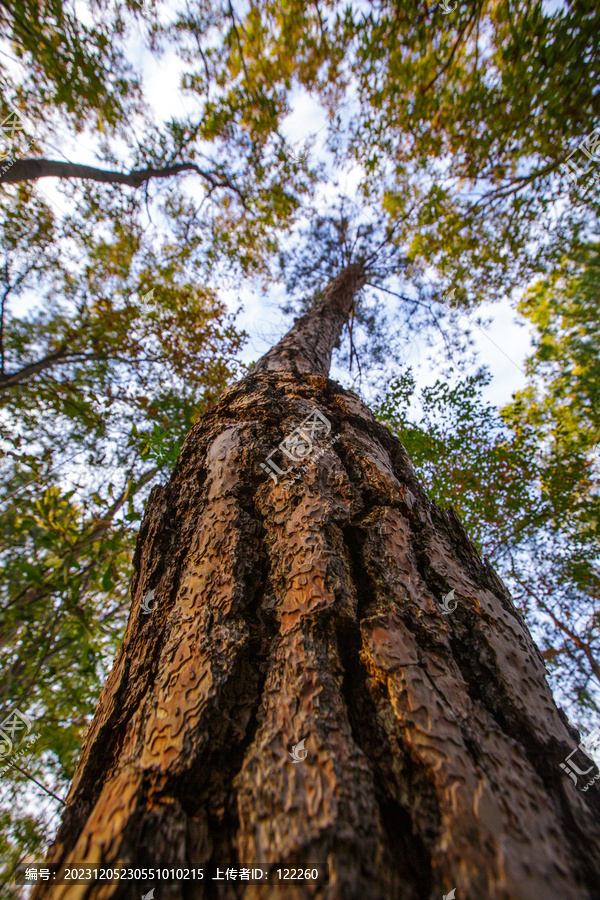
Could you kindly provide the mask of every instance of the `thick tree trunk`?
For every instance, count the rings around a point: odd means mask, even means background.
[[[255,887],[239,882],[156,884],[159,900],[185,898],[351,898],[425,900],[456,888],[456,900],[591,900],[600,884],[600,797],[596,785],[583,794],[559,767],[578,742],[547,688],[543,661],[500,578],[479,557],[457,518],[429,503],[403,447],[354,395],[326,377],[331,351],[364,275],[354,266],[335,280],[319,305],[190,431],[169,485],[153,491],[137,545],[129,628],[89,730],[50,862],[132,867],[241,866],[264,862],[300,865],[329,862],[330,886]],[[267,477],[261,466],[282,440],[290,456],[298,455],[298,425],[316,410],[332,423],[330,438],[315,436],[313,449],[283,477]],[[152,885],[129,881],[101,887],[37,886],[35,898],[137,898]],[[440,599],[454,589],[457,609],[445,615]],[[289,751],[304,739],[305,760],[295,764]],[[153,588],[155,609],[143,615],[141,600]]]

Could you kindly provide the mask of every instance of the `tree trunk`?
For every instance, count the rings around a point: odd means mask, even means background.
[[[456,888],[456,900],[587,900],[600,895],[600,796],[596,785],[584,793],[571,781],[560,767],[579,739],[555,704],[546,682],[543,660],[500,578],[478,555],[454,512],[444,513],[428,500],[402,445],[372,415],[356,395],[327,378],[331,353],[365,273],[355,264],[335,279],[319,304],[194,426],[187,438],[169,485],[152,491],[135,554],[131,613],[127,633],[90,727],[49,862],[130,867],[329,863],[330,886],[254,887],[239,881],[155,883],[159,900],[214,898],[349,898],[425,900]],[[39,883],[35,898],[137,898],[152,884],[126,881],[112,885],[72,887]],[[285,457],[290,473],[280,476],[265,461],[286,437],[287,456],[277,450],[277,470]],[[293,430],[316,410],[331,423],[331,435],[317,413],[312,437]],[[446,615],[441,599],[453,589],[456,608]],[[146,616],[140,602],[153,589],[154,611]],[[294,763],[291,749],[303,740],[306,757]],[[297,463],[299,445],[302,439],[308,450]]]

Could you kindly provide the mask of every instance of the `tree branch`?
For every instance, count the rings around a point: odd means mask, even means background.
[[[600,665],[595,658],[588,642],[583,641],[578,635],[566,626],[566,624],[559,619],[552,610],[531,586],[525,584],[512,572],[513,576],[525,591],[529,591],[534,597],[537,603],[547,614],[558,628],[571,639],[577,648],[583,652],[588,661],[592,672],[600,684]]]
[[[59,360],[69,355],[67,345],[63,344],[56,350],[34,363],[28,365],[17,371],[12,373],[4,374],[3,367],[0,376],[0,391],[5,390],[52,366]]]
[[[26,776],[30,780],[33,782],[44,791],[62,804],[66,806],[66,802],[56,794],[47,788],[33,776],[28,772],[24,769],[12,761],[8,761],[9,766],[10,765]]]
[[[137,188],[152,178],[167,178],[183,172],[190,171],[199,174],[210,184],[211,188],[225,187],[235,191],[241,196],[240,191],[226,178],[219,178],[192,162],[174,164],[160,168],[151,167],[126,173],[67,162],[44,159],[25,159],[16,161],[5,173],[0,174],[0,183],[8,184],[34,180],[45,177],[74,178],[88,179],[100,182],[126,185]]]
[[[446,62],[442,67],[430,81],[420,92],[425,95],[438,79],[448,68],[452,63],[456,52],[461,42],[466,29],[471,26],[467,35],[468,38],[472,29],[472,25],[478,20],[478,11],[475,6],[473,18],[469,17],[460,31],[457,39]]]

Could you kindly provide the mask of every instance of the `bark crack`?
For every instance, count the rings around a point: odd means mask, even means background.
[[[369,762],[375,785],[378,808],[387,841],[387,848],[392,867],[398,875],[398,897],[428,900],[433,888],[431,856],[421,837],[419,828],[410,813],[410,803],[406,802],[417,784],[421,803],[438,817],[437,801],[424,774],[401,742],[390,747],[389,736],[378,720],[377,709],[389,705],[389,696],[384,686],[370,680],[362,658],[363,647],[360,623],[377,610],[377,603],[371,579],[363,560],[363,547],[367,529],[359,524],[349,524],[344,529],[344,541],[358,598],[356,621],[346,619],[338,623],[337,634],[338,645],[343,668],[343,690],[353,737]]]

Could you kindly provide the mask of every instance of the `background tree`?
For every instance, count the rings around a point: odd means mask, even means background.
[[[87,232],[76,219],[58,228],[44,203],[27,207],[28,198],[7,215],[2,233],[2,277],[0,395],[2,404],[1,531],[0,645],[3,651],[0,684],[0,707],[6,714],[15,706],[35,719],[39,737],[17,769],[8,762],[2,774],[3,798],[13,827],[4,829],[6,878],[22,855],[49,840],[49,818],[41,815],[32,837],[31,799],[24,770],[61,797],[65,792],[99,691],[122,638],[129,603],[128,582],[136,531],[151,485],[167,474],[195,417],[208,408],[239,366],[234,359],[242,338],[213,291],[190,279],[184,254],[174,254],[165,243],[155,249],[160,261],[141,251],[134,210],[123,210],[112,232],[104,237],[96,226],[104,213],[87,216]],[[39,302],[23,315],[12,315],[31,290]],[[69,259],[63,251],[68,240],[74,253]]]

